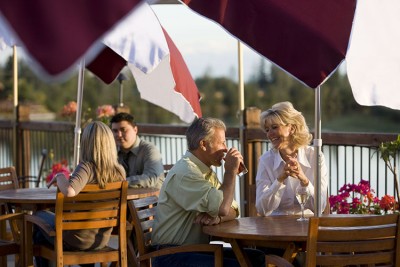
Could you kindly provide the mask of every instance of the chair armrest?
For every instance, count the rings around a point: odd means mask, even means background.
[[[55,236],[56,234],[55,229],[54,229],[44,220],[40,217],[34,215],[26,214],[25,217],[25,221],[34,224],[40,228],[44,231],[45,231],[47,235],[51,236]]]
[[[293,267],[293,265],[285,259],[279,256],[271,254],[265,256],[265,262],[266,266],[270,266],[287,267]]]
[[[8,214],[0,215],[0,221],[6,220],[23,219],[24,215],[23,213],[12,213]]]
[[[222,250],[223,246],[218,244],[195,244],[191,245],[185,245],[169,247],[164,248],[155,251],[149,252],[143,255],[140,255],[140,260],[144,260],[160,256],[183,252],[212,252],[218,254],[222,256]]]

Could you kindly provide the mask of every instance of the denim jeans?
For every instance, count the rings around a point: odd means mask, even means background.
[[[161,256],[157,257],[152,260],[152,267],[163,267],[167,266],[172,267],[207,267],[214,266],[214,255],[207,253],[186,252],[184,253],[178,253],[170,255]],[[245,252],[248,256],[253,266],[257,267],[260,266],[265,267],[265,254],[259,250],[253,249],[245,249]],[[241,267],[237,260],[232,249],[228,248],[223,248],[223,267]]]
[[[46,244],[54,245],[55,240],[54,237],[52,237],[48,236],[45,232],[38,227],[34,225],[33,232],[33,243],[36,244]],[[46,221],[46,223],[50,225],[54,230],[55,228],[55,215],[53,212],[42,210],[35,212],[35,214],[34,215],[39,217]],[[48,260],[44,258],[40,257],[35,257],[36,266],[39,267],[46,267],[50,266]]]

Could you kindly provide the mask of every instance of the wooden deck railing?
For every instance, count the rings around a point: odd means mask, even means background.
[[[329,188],[330,194],[336,194],[339,188],[345,183],[357,183],[360,179],[369,180],[377,196],[382,196],[386,194],[395,195],[393,175],[387,169],[377,150],[380,143],[397,139],[397,134],[373,133],[344,133],[322,132],[323,145],[322,150],[326,159],[330,176]],[[73,156],[74,134],[74,124],[65,122],[22,122],[18,124],[16,137],[17,151],[15,156],[13,150],[13,122],[0,120],[0,167],[13,165],[17,167],[18,176],[37,175],[41,151],[47,149],[49,156],[44,169],[50,169],[52,160],[66,159],[71,163]],[[244,179],[238,179],[236,196],[240,198],[244,215],[254,215],[255,185],[255,179],[259,156],[270,148],[265,135],[261,130],[258,124],[259,109],[247,109],[244,115],[244,126],[228,128],[226,135],[228,147],[234,146],[240,148],[244,157],[249,172]],[[163,156],[164,164],[174,164],[185,152],[187,148],[185,134],[186,126],[139,124],[139,135],[143,138],[152,142],[159,148]],[[216,168],[218,176],[222,178],[223,168]],[[398,166],[398,156],[392,164]],[[242,136],[242,143],[239,137]]]

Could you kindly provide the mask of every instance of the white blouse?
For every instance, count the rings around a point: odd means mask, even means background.
[[[297,179],[289,176],[282,184],[277,179],[283,172],[285,163],[278,150],[272,149],[264,153],[260,158],[256,178],[256,208],[258,213],[263,216],[272,215],[300,214],[301,208],[295,197],[295,189],[301,182]],[[314,208],[314,170],[316,153],[314,147],[308,146],[303,148],[298,148],[298,161],[305,175],[309,180],[308,188],[311,194],[305,206],[305,214],[313,214]],[[327,198],[327,192],[328,172],[325,163],[324,155],[321,152],[321,210],[325,209]]]

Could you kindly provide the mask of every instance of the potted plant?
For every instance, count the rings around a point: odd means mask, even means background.
[[[394,162],[396,158],[397,153],[400,151],[400,135],[398,135],[397,140],[394,141],[382,142],[378,149],[381,155],[381,157],[384,161],[386,165],[393,174],[394,176],[395,194],[396,192],[397,202],[400,202],[399,185],[397,171],[397,170],[396,166],[391,162]]]
[[[375,192],[372,188],[371,190],[369,181],[362,180],[357,184],[346,184],[342,186],[339,190],[338,195],[331,195],[329,198],[331,213],[342,214],[376,214],[378,215],[392,213],[396,212],[398,208],[398,204],[393,196],[387,195],[384,196],[380,199],[374,195]]]

